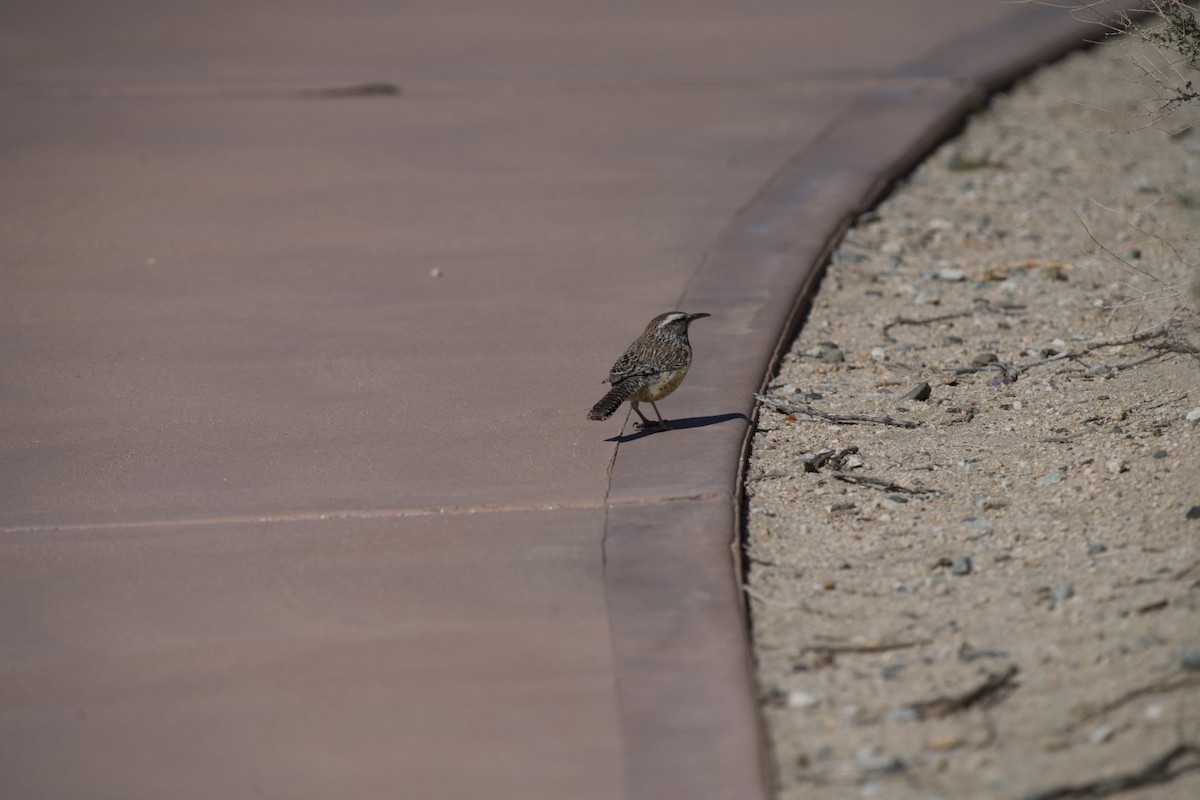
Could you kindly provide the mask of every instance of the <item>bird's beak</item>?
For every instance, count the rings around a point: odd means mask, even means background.
[[[694,314],[689,314],[688,319],[689,323],[697,319],[712,316],[708,313],[696,313]]]

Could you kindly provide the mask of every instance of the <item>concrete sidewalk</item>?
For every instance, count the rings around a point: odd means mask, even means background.
[[[49,1],[0,14],[0,366],[0,789],[5,797],[152,798],[764,798],[768,792],[732,553],[741,451],[757,390],[825,251],[840,229],[990,89],[1100,31],[1056,8],[983,0],[799,2],[298,2],[282,10],[230,2],[146,4]],[[714,314],[692,328],[697,361],[684,387],[660,406],[677,429],[648,435],[585,419],[613,360],[654,314],[677,307]]]

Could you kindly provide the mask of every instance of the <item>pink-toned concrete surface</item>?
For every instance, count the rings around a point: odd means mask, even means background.
[[[737,473],[753,399],[831,237],[988,90],[1098,31],[1059,9],[989,0],[514,2],[89,3],[48,0],[0,9],[0,796],[68,798],[763,798],[767,791],[731,545],[737,521]],[[612,360],[653,314],[677,307],[714,314],[692,328],[698,361],[684,387],[661,406],[677,430],[645,435],[584,419]]]

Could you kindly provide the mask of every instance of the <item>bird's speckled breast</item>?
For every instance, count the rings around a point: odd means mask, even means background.
[[[679,369],[661,373],[651,382],[640,391],[630,397],[638,401],[656,401],[667,396],[677,389],[684,379],[690,365],[686,365]]]

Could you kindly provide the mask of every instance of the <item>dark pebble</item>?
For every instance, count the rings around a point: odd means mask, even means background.
[[[1001,659],[1008,658],[1008,652],[1004,651],[989,649],[977,649],[967,644],[960,651],[958,655],[959,660],[968,663],[980,659]]]
[[[1190,508],[1186,513],[1186,518],[1189,520],[1193,520],[1200,519],[1200,505],[1197,505]]]
[[[821,360],[827,363],[843,363],[846,359],[843,351],[835,347],[823,347],[820,356]]]
[[[1074,596],[1075,590],[1072,583],[1067,582],[1060,585],[1054,589],[1051,595],[1051,599],[1056,603],[1064,601]]]
[[[1087,551],[1087,555],[1091,556],[1101,554],[1107,551],[1108,548],[1102,544],[1093,544],[1088,546]]]
[[[763,704],[776,708],[781,708],[785,706],[787,695],[780,687],[768,687],[760,694],[760,699]]]
[[[928,383],[922,382],[904,395],[904,399],[919,401],[927,401],[931,395],[931,388]]]

